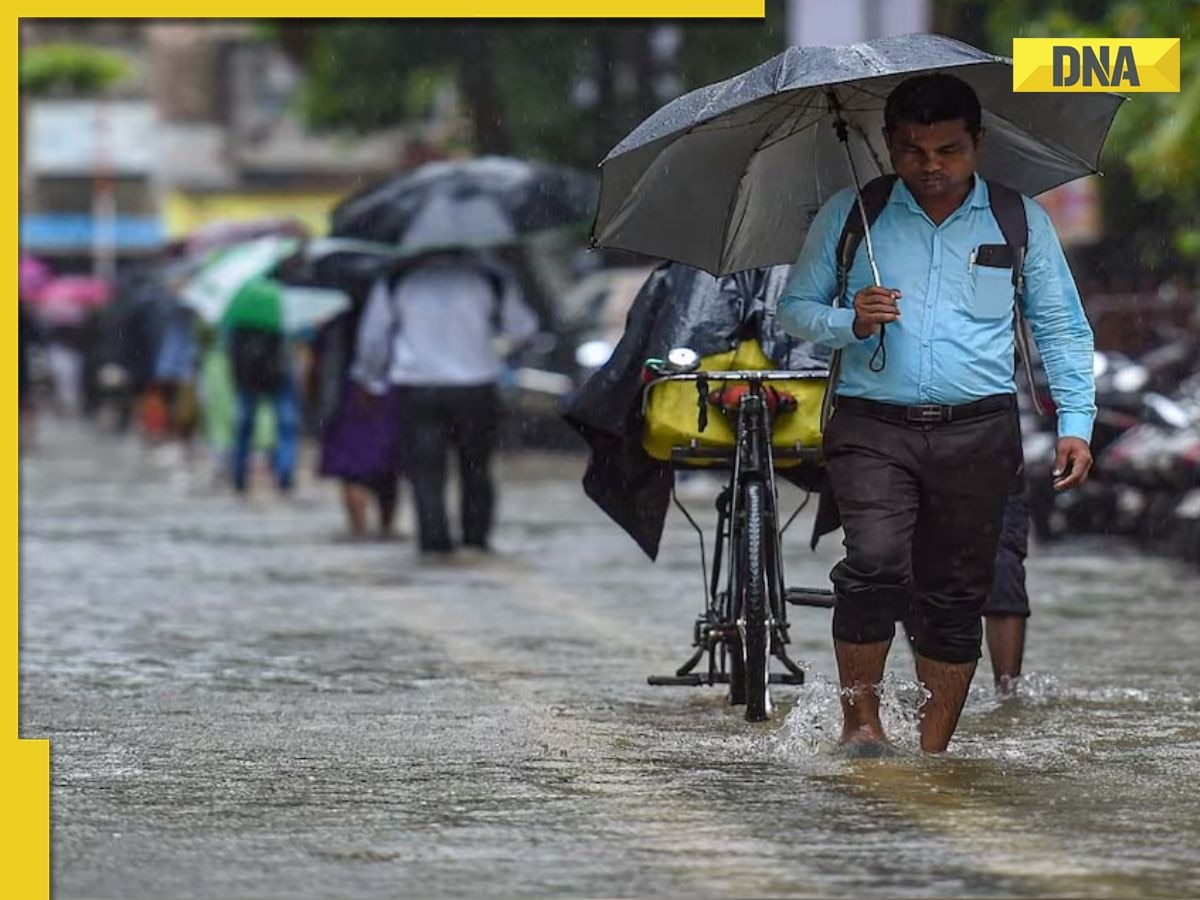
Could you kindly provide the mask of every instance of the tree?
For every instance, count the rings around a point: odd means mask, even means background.
[[[423,119],[439,86],[452,85],[460,95],[470,127],[469,142],[477,153],[508,153],[591,167],[637,123],[678,93],[751,67],[784,48],[781,14],[766,19],[683,25],[651,22],[503,22],[351,21],[323,24],[289,21],[273,23],[267,31],[305,68],[308,80],[302,107],[312,127],[362,132]],[[768,0],[769,9],[781,13],[783,0]],[[674,34],[680,46],[671,49]]]
[[[19,85],[22,92],[42,96],[56,94],[76,96],[97,94],[128,77],[130,70],[128,61],[120,54],[83,44],[57,43],[32,48],[19,55]]]

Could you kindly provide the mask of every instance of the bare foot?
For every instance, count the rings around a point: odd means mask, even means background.
[[[881,728],[874,725],[851,726],[847,725],[844,729],[839,745],[843,755],[852,758],[880,758],[896,755],[896,750],[886,737]]]
[[[1020,676],[1001,675],[996,679],[995,684],[996,691],[998,696],[1003,699],[1013,698],[1019,693],[1020,687]]]

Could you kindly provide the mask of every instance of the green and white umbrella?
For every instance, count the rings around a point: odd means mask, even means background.
[[[196,312],[206,323],[257,327],[291,333],[322,324],[350,307],[350,298],[340,290],[286,284],[272,277],[280,262],[295,255],[302,245],[298,239],[284,236],[267,236],[220,251],[184,286],[181,293],[184,304]]]

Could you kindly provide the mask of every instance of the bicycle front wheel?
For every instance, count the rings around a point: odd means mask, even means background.
[[[767,597],[765,543],[763,522],[764,504],[764,484],[751,481],[745,488],[743,508],[745,515],[741,553],[741,589],[742,599],[738,628],[741,637],[746,711],[745,716],[748,721],[764,721],[770,715],[769,673],[770,625]]]

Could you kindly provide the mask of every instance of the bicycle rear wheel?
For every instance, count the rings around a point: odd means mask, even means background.
[[[743,508],[745,515],[741,544],[741,592],[742,598],[738,628],[741,638],[746,716],[747,721],[762,721],[768,718],[771,708],[769,689],[769,667],[770,633],[763,527],[764,484],[750,481],[745,488]]]

